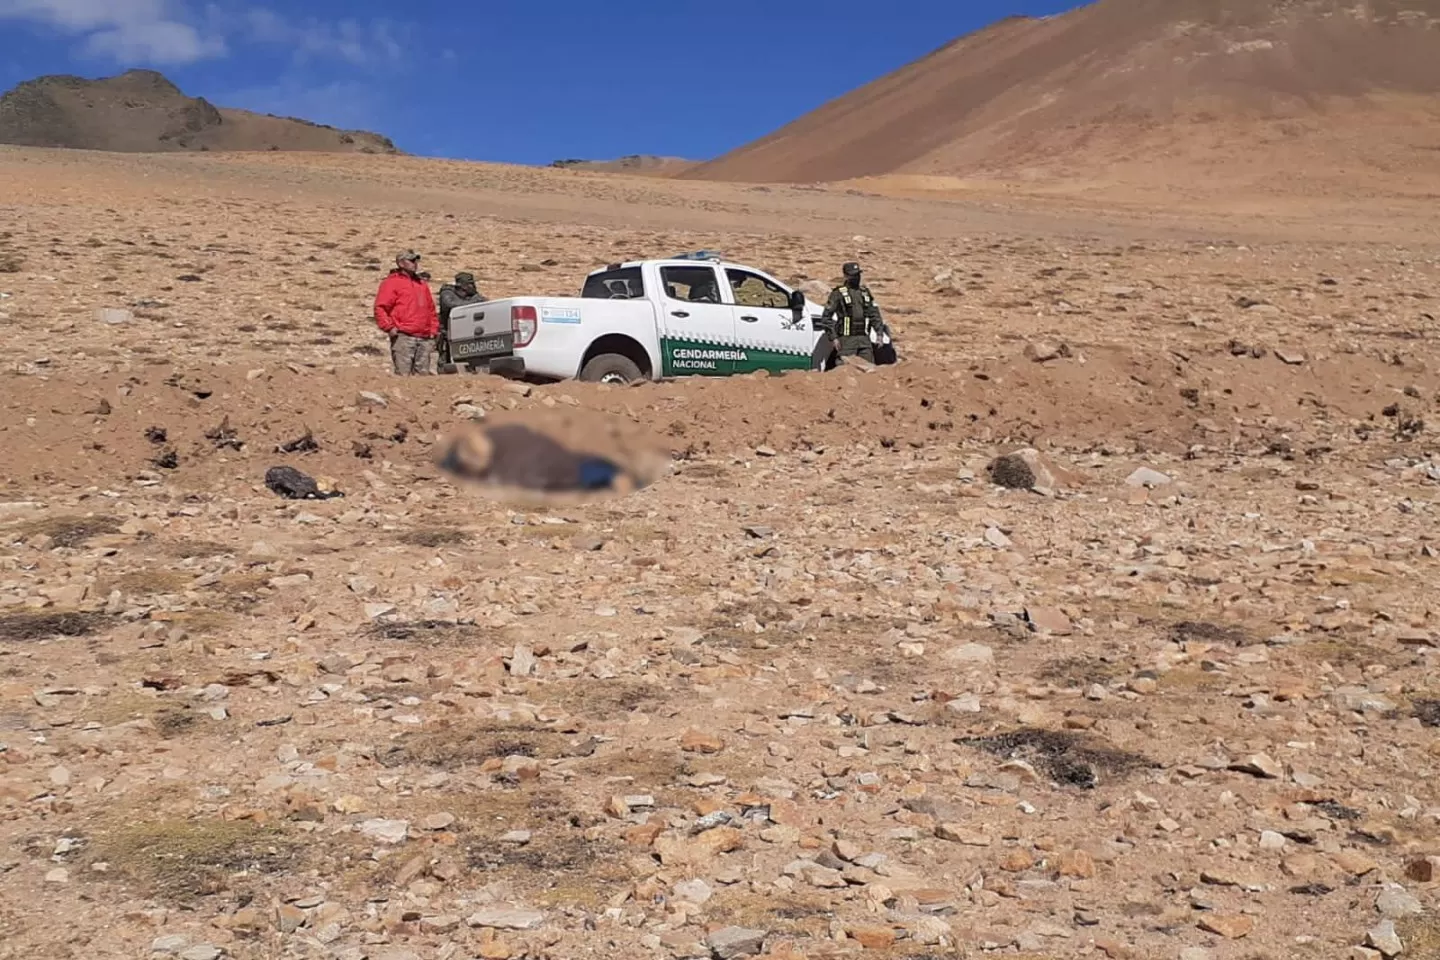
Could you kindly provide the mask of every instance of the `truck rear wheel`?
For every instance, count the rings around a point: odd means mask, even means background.
[[[587,382],[628,383],[641,379],[642,371],[633,361],[623,355],[606,353],[598,355],[589,361],[580,372],[579,379]]]

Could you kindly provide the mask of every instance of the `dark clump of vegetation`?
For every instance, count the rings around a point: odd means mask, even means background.
[[[408,545],[429,548],[466,543],[470,538],[468,533],[450,528],[422,527],[406,532],[399,537],[400,541]]]
[[[1098,785],[1102,776],[1121,777],[1137,770],[1157,767],[1155,762],[1139,754],[1090,743],[1077,733],[1026,728],[994,735],[956,738],[956,743],[976,748],[1003,759],[1026,761],[1055,784],[1091,789]]]
[[[1423,725],[1431,727],[1440,727],[1440,700],[1434,699],[1417,699],[1412,702],[1412,715],[1420,720]]]
[[[153,896],[181,904],[228,891],[236,874],[271,875],[282,873],[293,866],[299,852],[298,846],[277,828],[243,820],[166,820],[126,825],[95,838],[90,850],[94,861],[108,863],[112,872],[140,886]]]
[[[1176,642],[1196,641],[1210,643],[1221,643],[1237,646],[1249,644],[1250,639],[1244,631],[1236,627],[1203,621],[1181,621],[1172,625],[1170,629],[1172,639]]]
[[[52,547],[72,549],[80,547],[96,536],[109,535],[119,533],[120,523],[116,518],[105,516],[59,516],[39,519],[23,524],[10,535],[16,539],[26,540],[44,535],[50,538]]]
[[[0,641],[33,641],[56,637],[80,637],[89,635],[106,626],[112,620],[109,616],[98,612],[66,611],[29,611],[0,615]]]

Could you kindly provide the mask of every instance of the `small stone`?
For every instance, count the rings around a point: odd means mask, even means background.
[[[994,651],[990,646],[977,643],[966,643],[947,651],[943,655],[946,660],[956,663],[983,664],[994,663]]]
[[[1005,549],[1011,546],[1012,542],[1008,536],[1001,531],[998,527],[990,526],[985,533],[985,540],[991,545],[999,549]]]
[[[178,954],[188,944],[188,937],[179,934],[163,935],[153,940],[151,946],[151,952],[169,955]]]
[[[53,884],[63,884],[69,882],[69,871],[65,868],[61,867],[52,869],[45,874],[45,882]]]
[[[216,960],[223,955],[222,948],[209,944],[199,944],[183,950],[179,954],[180,960]]]
[[[277,911],[276,926],[283,933],[291,933],[303,926],[307,918],[306,913],[294,904],[281,904]]]
[[[1059,609],[1044,607],[1026,608],[1025,614],[1032,630],[1042,635],[1069,636],[1072,632],[1072,624],[1068,617]]]
[[[1067,344],[1050,341],[1034,341],[1027,344],[1023,352],[1024,356],[1033,362],[1042,363],[1057,359],[1071,356],[1071,351]]]
[[[732,960],[737,957],[757,955],[761,951],[767,932],[762,930],[750,929],[737,926],[728,926],[709,934],[706,942],[716,960]]]
[[[1203,917],[1198,924],[1201,929],[1214,933],[1227,939],[1240,939],[1248,935],[1254,930],[1255,922],[1251,917],[1241,915],[1210,914]]]
[[[436,831],[443,830],[455,823],[456,819],[454,815],[447,813],[437,813],[426,817],[420,822],[420,826],[427,831]]]
[[[1146,467],[1141,467],[1128,476],[1125,482],[1128,486],[1151,488],[1170,484],[1172,480],[1168,475]]]
[[[674,887],[674,898],[696,904],[703,904],[709,901],[713,895],[711,887],[703,880],[696,879],[679,882]]]
[[[965,693],[945,703],[945,710],[950,713],[959,714],[973,714],[980,713],[982,708],[981,700],[978,694],[972,693]]]
[[[492,939],[482,941],[478,948],[478,956],[483,960],[509,960],[514,955],[514,951],[506,941],[497,937]]]
[[[1090,879],[1094,877],[1096,872],[1095,860],[1087,851],[1076,849],[1062,854],[1057,862],[1057,870],[1060,876],[1078,879]]]
[[[357,406],[364,407],[370,406],[375,407],[384,408],[388,407],[388,401],[383,395],[369,391],[360,391],[357,396],[356,401]]]
[[[544,916],[538,911],[513,908],[494,907],[483,909],[466,918],[467,925],[471,927],[480,927],[496,929],[523,930],[535,929],[543,922]]]
[[[362,822],[359,826],[361,834],[372,840],[387,844],[397,844],[404,841],[408,833],[409,825],[408,821],[379,819],[373,819]]]
[[[1029,851],[1022,848],[1018,848],[1007,852],[1000,862],[1001,869],[1014,873],[1021,873],[1033,867],[1036,862],[1034,857]]]
[[[1356,877],[1363,876],[1377,869],[1377,862],[1361,852],[1345,850],[1334,854],[1332,858],[1334,862],[1340,869],[1349,874]]]
[[[1300,365],[1305,363],[1306,358],[1302,352],[1283,349],[1275,349],[1275,355],[1285,363],[1289,365]]]
[[[971,846],[983,847],[992,845],[994,841],[993,837],[983,831],[972,829],[960,824],[948,823],[942,823],[936,827],[935,834],[940,839]]]
[[[1284,835],[1274,831],[1265,830],[1260,833],[1259,845],[1260,849],[1270,851],[1282,851],[1286,848],[1287,840]]]
[[[848,928],[846,932],[849,937],[857,942],[866,949],[873,950],[888,950],[895,944],[896,938],[895,931],[890,927],[867,926],[854,926]]]
[[[1398,884],[1387,884],[1376,898],[1376,909],[1383,917],[1394,920],[1423,913],[1423,907],[1420,901]]]
[[[681,747],[682,751],[706,754],[717,754],[725,748],[725,742],[717,736],[691,728],[686,730],[681,736]]]
[[[533,673],[536,663],[536,659],[531,648],[524,644],[517,644],[511,657],[510,672],[511,676],[520,677],[528,677]]]
[[[1285,767],[1264,753],[1257,753],[1229,765],[1229,770],[1250,774],[1265,779],[1277,779],[1283,777]]]
[[[1377,950],[1386,958],[1399,956],[1404,951],[1404,945],[1396,930],[1392,920],[1388,919],[1382,921],[1367,932],[1364,944]]]

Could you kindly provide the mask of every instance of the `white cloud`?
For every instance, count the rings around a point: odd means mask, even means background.
[[[209,9],[211,16],[228,27],[227,31],[243,35],[255,42],[288,48],[297,61],[319,58],[335,58],[359,65],[402,58],[403,48],[397,37],[407,36],[407,32],[394,22],[379,19],[364,25],[353,19],[331,22],[278,14],[268,8],[250,7],[237,14],[226,13],[213,6]]]
[[[351,18],[334,22],[277,13],[266,7],[212,3],[195,12],[187,0],[0,0],[0,20],[28,21],[79,37],[79,51],[87,57],[108,59],[124,65],[141,63],[181,64],[228,55],[234,47],[253,44],[288,50],[296,63],[316,59],[335,59],[359,66],[401,60],[409,33],[403,25],[381,19],[363,24]]]
[[[83,36],[81,49],[86,55],[108,58],[123,63],[183,64],[227,54],[224,38],[217,35],[204,35],[185,19],[183,9],[169,0],[0,0],[0,20],[24,20]]]

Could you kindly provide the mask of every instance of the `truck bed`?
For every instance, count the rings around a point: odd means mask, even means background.
[[[648,331],[653,342],[656,318],[654,304],[644,299],[608,299],[573,297],[541,297],[521,296],[501,299],[475,305],[476,324],[463,329],[456,325],[457,308],[451,317],[452,342],[458,346],[458,338],[463,336],[480,343],[492,342],[498,345],[502,337],[509,337],[508,348],[515,361],[501,363],[497,354],[486,358],[491,366],[542,379],[567,379],[577,377],[586,347],[611,332],[633,336],[637,330]],[[517,340],[513,335],[512,316],[518,316],[523,336]],[[528,327],[533,327],[533,333],[527,341],[523,335]],[[658,348],[647,346],[647,351],[658,354]],[[657,354],[653,359],[658,369],[659,358]],[[455,362],[462,362],[457,352]]]

